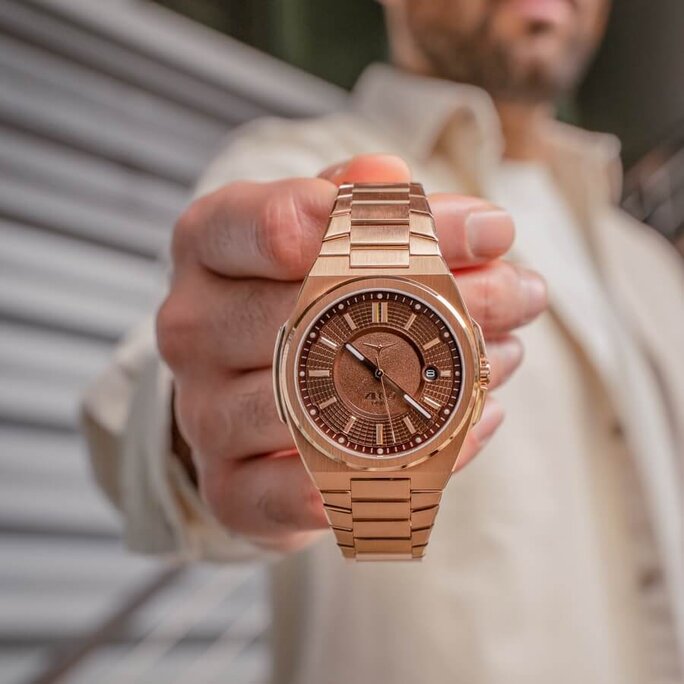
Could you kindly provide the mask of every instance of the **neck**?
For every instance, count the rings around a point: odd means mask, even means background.
[[[552,117],[552,107],[547,104],[534,104],[505,101],[495,101],[496,106],[501,122],[505,145],[505,157],[512,160],[525,161],[544,161],[546,153],[541,134],[541,126]]]

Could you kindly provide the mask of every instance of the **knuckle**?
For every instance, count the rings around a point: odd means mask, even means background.
[[[479,297],[481,322],[484,327],[498,329],[506,326],[512,313],[518,307],[512,307],[512,300],[517,298],[516,293],[519,288],[519,279],[517,267],[505,261],[500,261],[493,267],[488,269],[484,272],[481,284]]]
[[[196,323],[192,307],[185,306],[173,291],[166,298],[158,310],[156,317],[156,331],[157,347],[162,358],[173,370],[183,366],[189,357],[189,352],[192,348],[191,338],[195,335]]]
[[[176,222],[173,232],[171,247],[171,254],[173,262],[177,263],[191,250],[198,231],[198,227],[206,220],[205,202],[204,198],[199,198],[191,203],[183,212]]]
[[[302,241],[301,216],[293,193],[289,190],[274,193],[264,201],[258,218],[256,239],[258,249],[265,258],[275,265],[287,276],[294,277],[300,273],[302,268]]]
[[[277,493],[274,488],[269,486],[263,490],[257,500],[257,508],[269,522],[286,529],[292,529],[295,527],[292,510]]]
[[[265,352],[271,354],[277,331],[277,327],[288,315],[294,305],[298,288],[296,284],[270,282],[253,280],[233,283],[233,287],[226,297],[226,306],[216,313],[220,318],[218,323],[222,330],[227,331],[229,338],[233,343],[229,350],[229,356],[238,368],[245,358]]]
[[[247,390],[242,391],[234,396],[234,405],[236,409],[232,415],[236,425],[249,425],[249,431],[256,432],[271,429],[276,420],[276,413],[272,387],[270,383],[264,384],[260,383]]]

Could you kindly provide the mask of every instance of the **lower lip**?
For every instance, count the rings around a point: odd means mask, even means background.
[[[528,21],[552,24],[559,24],[567,20],[573,11],[574,6],[571,0],[509,0],[508,6],[522,18]]]

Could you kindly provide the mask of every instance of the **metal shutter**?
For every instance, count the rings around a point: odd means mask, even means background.
[[[77,425],[77,406],[82,388],[102,367],[119,336],[152,308],[162,292],[162,276],[155,260],[166,243],[173,221],[187,200],[189,188],[230,127],[261,114],[308,115],[329,111],[344,100],[339,90],[147,2],[116,0],[4,0],[0,5],[0,556],[0,684],[61,680],[67,682],[189,682],[187,667],[193,666],[192,684],[230,678],[231,683],[264,679],[264,645],[260,635],[267,620],[262,578],[256,568],[176,568],[158,560],[129,556],[120,546],[118,521],[92,483]]]

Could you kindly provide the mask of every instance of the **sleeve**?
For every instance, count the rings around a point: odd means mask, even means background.
[[[170,554],[187,558],[228,561],[267,559],[274,554],[225,529],[211,516],[171,449],[171,373],[157,354],[153,316],[127,336],[117,349],[109,365],[87,390],[82,401],[82,422],[96,481],[122,515],[125,541],[130,549],[141,553]],[[229,139],[226,149],[209,166],[197,185],[196,195],[203,195],[230,181],[239,179],[270,180],[281,177],[311,175],[337,159],[337,150],[323,144],[314,124],[267,119],[247,125]],[[329,149],[329,157],[320,151]]]

